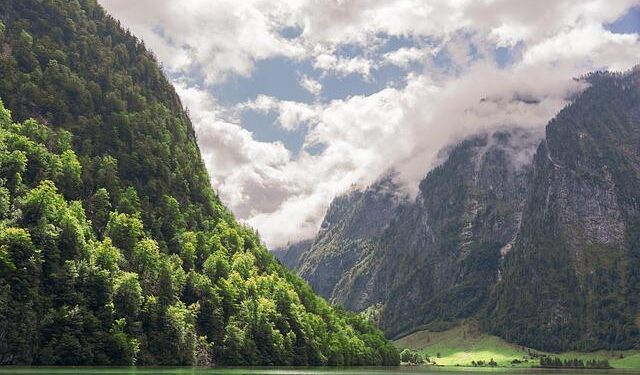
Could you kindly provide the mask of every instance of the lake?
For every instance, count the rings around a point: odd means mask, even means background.
[[[178,375],[259,375],[327,375],[345,374],[364,375],[411,375],[424,374],[469,375],[473,373],[499,372],[503,374],[547,374],[580,375],[601,374],[614,375],[618,374],[623,375],[636,374],[640,375],[640,371],[634,370],[567,370],[545,369],[530,369],[522,368],[518,369],[500,368],[446,368],[424,367],[360,368],[216,368],[212,369],[194,368],[163,368],[159,367],[119,368],[91,367],[0,367],[0,374],[22,374],[29,375],[52,374],[89,375],[144,375],[149,374]]]

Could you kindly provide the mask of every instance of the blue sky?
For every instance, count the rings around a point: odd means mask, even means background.
[[[257,95],[269,95],[284,100],[312,103],[317,100],[328,101],[335,99],[343,99],[355,95],[370,95],[389,86],[395,87],[404,85],[407,72],[419,72],[426,67],[419,62],[415,62],[406,67],[399,67],[395,65],[385,65],[372,70],[371,74],[365,77],[358,73],[344,74],[325,74],[321,69],[314,69],[310,61],[300,61],[290,58],[273,58],[257,62],[251,75],[247,77],[233,77],[222,83],[208,88],[222,105],[231,106],[256,99]],[[277,117],[274,113],[257,113],[253,110],[242,113],[241,122],[244,128],[252,132],[257,140],[265,142],[281,141],[292,152],[297,154],[303,146],[306,132],[302,130],[284,130],[276,123]],[[640,6],[631,9],[611,23],[606,24],[605,28],[615,33],[640,33]],[[385,41],[376,51],[377,55],[394,51],[403,47],[409,48],[428,43],[428,40],[417,40],[413,38],[380,35]],[[517,56],[523,45],[519,44],[511,47],[497,47],[492,51],[495,62],[501,67],[508,67]],[[316,98],[297,83],[301,73],[321,82],[323,87],[320,97]],[[336,51],[343,57],[356,57],[363,53],[362,49],[350,44]],[[452,66],[445,50],[436,56],[436,62],[444,67]],[[291,38],[301,35],[301,28],[287,28],[281,33]]]
[[[566,104],[566,98],[584,88],[571,79],[594,69],[626,70],[640,62],[640,7],[637,0],[495,0],[491,2],[431,0],[246,0],[242,1],[100,0],[107,10],[140,37],[157,55],[190,112],[213,185],[238,218],[257,228],[270,248],[314,235],[331,200],[337,195],[368,184],[393,169],[410,194],[436,161],[439,150],[472,134],[517,126],[541,133],[548,120]],[[536,98],[538,103],[526,105],[512,98],[524,96]]]

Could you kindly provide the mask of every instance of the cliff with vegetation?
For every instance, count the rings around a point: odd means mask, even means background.
[[[513,131],[473,137],[448,150],[444,162],[429,173],[421,183],[417,197],[411,200],[393,180],[392,175],[382,179],[362,192],[353,192],[334,200],[328,211],[323,225],[314,243],[301,258],[297,270],[316,291],[337,303],[356,311],[368,310],[389,336],[394,337],[435,321],[450,321],[475,315],[487,299],[491,288],[496,281],[501,249],[508,247],[515,237],[526,193],[526,181],[531,169],[525,164],[512,163],[511,156],[522,148],[531,149],[538,137],[525,131]]]
[[[640,189],[640,68],[625,74],[596,73],[586,78],[591,86],[554,118],[547,127],[545,139],[538,148],[533,163],[533,173],[519,234],[502,267],[502,280],[496,285],[484,318],[484,328],[514,342],[555,351],[570,349],[587,350],[636,348],[640,346],[638,320],[638,300],[640,284]]]
[[[393,194],[380,194],[367,203],[361,198],[377,190],[377,185],[336,199],[328,211],[325,223],[310,247],[299,258],[295,268],[320,294],[350,309],[367,312],[393,338],[421,329],[442,330],[461,318],[478,319],[483,330],[522,345],[549,351],[639,348],[638,291],[640,287],[640,243],[638,239],[640,197],[640,68],[626,73],[595,73],[582,78],[588,87],[548,124],[544,137],[514,130],[473,137],[448,150],[447,160],[424,177],[416,200],[395,203]],[[523,159],[526,149],[536,156]]]
[[[333,308],[274,259],[251,229],[238,224],[213,192],[197,146],[195,133],[175,91],[144,44],[120,26],[93,0],[67,1],[45,0],[13,0],[0,2],[0,96],[5,102],[0,108],[0,364],[35,365],[387,365],[399,363],[399,355],[378,330],[358,316]]]

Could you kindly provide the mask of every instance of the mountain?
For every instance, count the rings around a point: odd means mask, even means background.
[[[445,151],[449,157],[422,180],[416,200],[397,202],[387,192],[366,204],[361,197],[378,189],[377,183],[362,192],[351,192],[335,200],[316,239],[293,268],[319,293],[350,310],[368,312],[389,337],[398,337],[423,328],[440,329],[468,316],[480,321],[483,330],[522,345],[550,351],[575,350],[622,349],[640,346],[638,339],[640,270],[638,219],[640,208],[640,68],[624,74],[595,73],[582,78],[590,86],[548,123],[544,137],[515,129],[472,137]]]
[[[361,317],[330,306],[268,253],[252,229],[239,225],[211,188],[188,116],[174,90],[144,44],[119,25],[95,1],[13,0],[0,2],[0,96],[5,101],[0,107],[0,365],[311,365],[398,364],[398,353],[376,328]]]
[[[446,151],[446,161],[431,171],[421,183],[417,197],[412,200],[402,194],[392,175],[380,180],[362,192],[355,191],[338,198],[332,203],[317,238],[296,269],[318,293],[347,308],[357,311],[371,309],[388,335],[393,337],[435,320],[450,320],[469,316],[478,311],[496,277],[500,250],[509,246],[516,233],[526,193],[526,181],[531,169],[526,164],[512,162],[512,158],[523,149],[529,151],[540,137],[521,130],[473,137]]]
[[[301,260],[302,255],[306,253],[312,244],[312,240],[302,240],[296,242],[287,244],[285,247],[273,249],[271,251],[274,256],[284,265],[289,269],[293,269],[297,268]]]
[[[533,164],[533,173],[519,234],[503,266],[502,281],[497,284],[487,309],[485,328],[511,341],[552,350],[580,349],[585,350],[630,348],[639,346],[638,328],[638,300],[640,284],[640,188],[640,68],[626,74],[595,74],[589,77],[590,87],[552,120],[547,127],[545,140],[538,147]]]
[[[328,210],[318,235],[311,249],[322,249],[322,251],[307,251],[298,262],[298,272],[317,293],[338,302],[343,302],[334,292],[334,288],[348,276],[344,271],[354,268],[377,244],[371,240],[382,233],[402,203],[404,198],[393,179],[391,175],[382,179],[364,191],[356,191],[334,200]],[[344,303],[343,306],[350,309],[355,308],[352,304]],[[363,292],[354,288],[353,293]]]

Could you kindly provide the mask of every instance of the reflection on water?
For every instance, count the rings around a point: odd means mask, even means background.
[[[640,374],[638,371],[615,370],[569,370],[486,368],[482,369],[472,368],[443,368],[431,367],[355,368],[218,368],[212,369],[188,368],[142,367],[121,368],[85,367],[0,367],[0,374],[18,374],[31,375],[54,374],[85,375],[143,375],[152,374],[175,375],[269,375],[333,375],[338,374],[371,375],[405,375],[430,374],[449,375],[490,372],[498,372],[502,374],[543,374],[582,375],[618,375]]]

